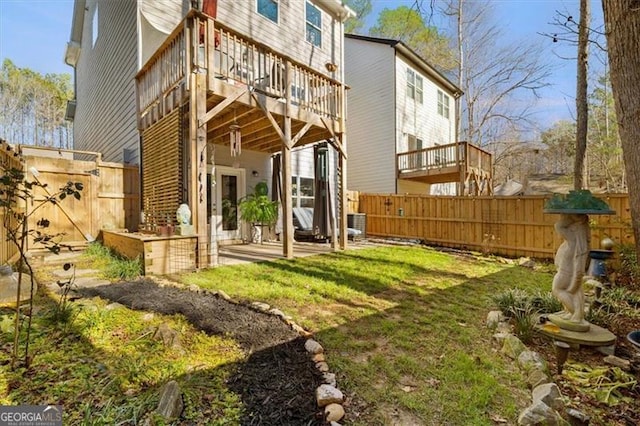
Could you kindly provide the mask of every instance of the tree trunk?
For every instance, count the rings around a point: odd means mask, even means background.
[[[610,66],[612,92],[613,92],[626,172],[633,229],[635,238],[636,254],[640,263],[640,105],[640,0],[603,0],[604,16]]]
[[[457,16],[457,41],[458,53],[458,87],[460,88],[464,87],[464,57],[463,38],[462,33],[463,29],[462,25],[463,13],[463,0],[458,1]],[[456,100],[456,131],[455,142],[459,141],[460,136],[462,133],[462,125],[461,114],[462,110],[461,105],[462,98],[461,97]]]
[[[576,141],[576,150],[574,170],[574,189],[579,190],[583,188],[584,184],[584,167],[587,142],[588,122],[587,82],[588,66],[588,55],[590,12],[590,0],[580,0],[580,17],[578,41],[577,72],[576,103],[577,118]]]

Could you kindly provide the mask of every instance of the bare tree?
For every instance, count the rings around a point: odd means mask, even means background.
[[[580,20],[578,32],[577,84],[576,87],[576,109],[577,115],[576,138],[576,150],[574,166],[574,189],[579,190],[583,188],[584,184],[584,161],[586,153],[587,143],[588,121],[588,109],[587,94],[588,86],[587,79],[588,73],[589,43],[590,5],[590,0],[580,0]]]
[[[640,143],[640,95],[640,48],[640,0],[603,0],[605,26],[608,48],[611,81],[615,104],[627,178],[633,230],[634,230],[637,259],[640,263]]]
[[[451,17],[457,43],[457,81],[464,93],[461,99],[458,133],[460,138],[481,145],[501,137],[504,131],[511,131],[516,127],[528,126],[531,122],[531,114],[530,107],[535,104],[539,89],[548,86],[547,79],[550,75],[551,67],[544,59],[544,51],[541,44],[530,40],[520,40],[507,42],[498,21],[493,18],[493,4],[460,0],[450,0],[443,12]]]

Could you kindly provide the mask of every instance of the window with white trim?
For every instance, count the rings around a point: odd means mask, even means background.
[[[415,100],[420,103],[423,103],[423,80],[422,76],[418,75],[413,69],[407,68],[407,96],[410,98]]]
[[[297,176],[292,176],[292,203],[293,207],[314,207],[314,179]]]
[[[95,47],[96,41],[97,41],[99,28],[98,23],[98,3],[96,2],[92,17],[92,48]]]
[[[320,9],[315,6],[308,1],[306,3],[306,40],[316,46],[321,48],[322,36],[322,18]]]
[[[257,12],[261,15],[277,24],[278,20],[279,9],[278,0],[256,0],[257,8]]]
[[[437,103],[438,101],[437,110],[438,114],[448,119],[450,118],[450,97],[442,91],[438,89],[437,96]]]
[[[407,134],[407,141],[408,151],[419,151],[423,149],[423,140],[411,134]],[[412,161],[414,168],[419,168],[424,166],[425,162],[425,158],[426,152],[418,152],[411,155],[415,158]]]

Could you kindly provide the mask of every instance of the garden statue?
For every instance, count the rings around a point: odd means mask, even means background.
[[[589,254],[589,233],[588,216],[584,214],[561,214],[561,218],[555,225],[555,231],[565,239],[558,249],[555,258],[555,263],[557,270],[553,280],[552,292],[560,301],[564,307],[564,312],[550,315],[550,320],[560,327],[576,331],[588,331],[589,323],[584,320],[584,292],[582,287],[586,264]]]
[[[178,222],[178,226],[176,228],[176,234],[184,236],[193,235],[194,233],[193,225],[190,224],[191,216],[191,212],[187,204],[183,203],[179,207],[176,212],[176,218]]]
[[[591,326],[585,319],[585,300],[583,286],[583,280],[590,251],[590,231],[588,214],[610,214],[614,213],[605,202],[595,197],[588,190],[572,191],[566,196],[556,195],[546,203],[544,213],[560,213],[560,218],[555,225],[555,230],[564,240],[556,252],[555,263],[557,270],[553,280],[552,291],[564,307],[563,311],[549,315],[549,320],[560,328],[577,332],[588,332]]]

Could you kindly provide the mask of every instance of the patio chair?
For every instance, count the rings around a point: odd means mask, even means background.
[[[297,241],[327,241],[331,239],[331,236],[323,236],[316,234],[313,228],[313,220],[314,210],[310,207],[293,207],[294,239]],[[349,239],[354,240],[359,237],[362,233],[360,230],[352,228],[347,228],[347,235]]]

